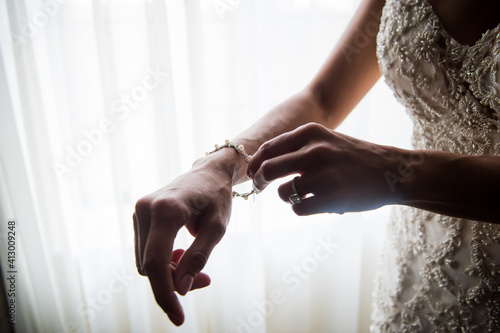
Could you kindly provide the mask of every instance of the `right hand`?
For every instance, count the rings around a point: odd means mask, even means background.
[[[184,296],[189,290],[207,286],[210,282],[208,276],[200,272],[205,265],[212,250],[224,235],[231,211],[232,197],[232,177],[235,157],[230,152],[221,152],[198,160],[189,172],[180,176],[169,184],[155,192],[140,199],[136,204],[134,216],[135,249],[136,263],[139,273],[148,277],[157,302],[175,325],[180,326],[184,321],[184,313],[174,291]],[[172,257],[174,240],[179,230],[184,225],[195,238],[193,243],[182,255],[180,259]],[[230,155],[233,159],[222,158]]]

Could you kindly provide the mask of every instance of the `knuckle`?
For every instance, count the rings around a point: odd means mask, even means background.
[[[145,256],[144,261],[142,267],[143,273],[146,275],[154,274],[159,271],[165,263],[163,259],[162,261],[158,256],[149,254]]]
[[[226,225],[221,222],[217,223],[213,223],[215,224],[211,225],[209,231],[213,238],[217,240],[218,240],[222,239],[226,231]]]
[[[267,160],[263,162],[261,166],[261,173],[262,179],[266,182],[272,180],[272,175],[274,167],[274,164],[269,160]]]
[[[189,257],[189,260],[191,269],[195,271],[195,272],[199,272],[203,269],[206,264],[208,260],[208,255],[205,253],[199,250],[192,252]]]
[[[168,197],[163,197],[155,200],[151,203],[150,207],[152,216],[160,217],[164,217],[167,215],[171,215],[176,214],[180,212],[180,203],[175,199]]]
[[[168,220],[172,223],[178,223],[177,227],[180,228],[184,225],[192,214],[185,204],[181,201],[170,197],[165,197],[155,200],[151,205],[151,217],[161,220]]]
[[[307,158],[315,159],[319,159],[324,158],[330,155],[331,153],[331,148],[326,145],[322,143],[319,143],[309,147],[305,153]]]
[[[171,209],[172,207],[176,207],[172,199],[167,197],[168,198],[159,198],[155,200],[151,203],[151,211],[154,212],[159,212]]]
[[[269,155],[269,153],[271,149],[271,142],[273,141],[267,141],[263,143],[259,149],[261,154],[264,158]]]
[[[302,130],[307,137],[315,137],[319,134],[323,133],[325,129],[326,128],[317,123],[312,122],[307,124],[302,127]]]
[[[149,210],[151,206],[151,199],[148,197],[143,197],[137,201],[135,207],[135,211],[138,215],[142,215],[145,211]]]
[[[296,132],[299,136],[304,137],[309,137],[311,130],[310,123],[303,125],[297,129],[296,128]]]

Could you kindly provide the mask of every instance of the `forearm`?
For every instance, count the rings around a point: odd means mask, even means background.
[[[263,143],[281,134],[292,130],[304,124],[312,122],[316,122],[324,124],[328,116],[326,110],[319,104],[317,96],[308,87],[271,110],[241,134],[231,140],[238,145],[244,145],[246,153],[253,155]],[[222,149],[206,158],[202,158],[196,161],[194,166],[208,166],[222,169],[232,177],[233,185],[241,182],[247,179],[246,176],[247,165],[242,157],[233,149]]]
[[[304,90],[293,96],[269,112],[244,132],[232,140],[236,143],[244,145],[247,153],[252,154],[265,142],[279,135],[292,130],[307,123],[315,122],[332,129],[337,127],[348,115],[380,77],[376,53],[376,36],[384,0],[364,0],[343,35],[324,64],[310,83]],[[202,159],[194,164],[206,163],[225,170],[233,178],[233,184],[244,181],[246,177],[246,165],[243,159],[233,150],[224,149],[210,156],[211,162]],[[360,46],[360,33],[364,42]]]
[[[380,77],[379,69],[376,54],[376,37],[380,20],[381,11],[385,0],[364,0],[346,30],[328,58],[311,82],[304,90],[293,96],[269,112],[252,126],[234,139],[236,143],[244,145],[247,152],[252,155],[264,142],[307,123],[313,122],[321,124],[329,128],[334,129],[344,120]],[[239,182],[245,180],[246,166],[241,164],[241,160],[233,178]],[[364,43],[360,46],[360,34],[363,34]]]
[[[270,111],[250,127],[234,139],[234,141],[245,146],[246,151],[250,154],[254,154],[263,143],[279,135],[292,130],[306,123],[315,122],[324,124],[327,120],[328,116],[327,112],[319,102],[318,97],[308,87],[302,91],[288,99]],[[243,168],[243,173],[239,175],[238,179],[246,179],[246,168]]]
[[[398,170],[397,175],[401,177],[400,188],[396,185],[395,189],[401,193],[401,203],[407,205],[446,215],[488,222],[500,223],[500,209],[498,204],[500,183],[500,156],[470,156],[438,151],[414,151],[409,153],[407,157],[398,158]],[[415,162],[402,167],[403,160]]]

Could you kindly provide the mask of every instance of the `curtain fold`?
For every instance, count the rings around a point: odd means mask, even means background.
[[[215,249],[205,269],[212,277],[212,286],[180,298],[186,314],[186,324],[176,329],[156,304],[147,279],[138,275],[135,269],[131,218],[136,200],[160,188],[190,168],[191,163],[214,145],[238,134],[275,105],[304,87],[318,70],[352,16],[358,2],[316,0],[272,1],[186,0],[70,0],[20,1],[0,0],[0,134],[0,237],[0,254],[4,277],[7,273],[7,222],[16,222],[16,332],[363,332],[368,329],[372,280],[389,212],[387,208],[361,214],[327,215],[299,218],[277,196],[275,183],[252,200],[234,200],[232,218],[225,237]],[[379,82],[338,130],[362,139],[409,148],[411,124],[383,82]],[[185,249],[193,239],[182,229],[174,245]]]

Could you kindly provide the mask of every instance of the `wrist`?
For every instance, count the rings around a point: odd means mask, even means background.
[[[386,156],[384,176],[386,182],[389,189],[389,203],[394,204],[411,205],[411,202],[417,199],[418,195],[417,191],[419,188],[420,181],[423,170],[422,166],[425,160],[424,151],[422,150],[409,150],[393,147],[384,147],[389,150],[384,155]]]
[[[425,150],[401,150],[401,152],[397,157],[397,172],[401,183],[400,186],[398,198],[398,204],[402,204],[411,206],[426,196],[422,193],[428,190],[427,183],[429,176],[427,168],[425,168],[424,162],[428,162],[428,157]]]
[[[198,159],[193,164],[193,168],[208,168],[214,170],[214,172],[221,172],[227,175],[231,180],[232,185],[240,183],[245,177],[247,165],[242,155],[239,154],[235,149],[229,148],[225,148]]]

